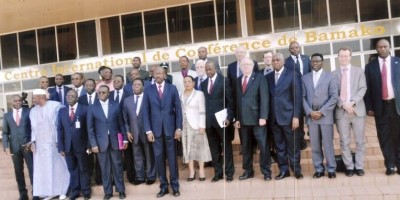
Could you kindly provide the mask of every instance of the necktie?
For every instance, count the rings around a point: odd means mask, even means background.
[[[198,86],[198,90],[201,90],[201,83],[203,82],[203,78],[200,78],[200,80]]]
[[[116,90],[117,94],[116,95],[115,101],[119,103],[120,102],[119,91],[120,90]]]
[[[298,57],[298,55],[296,55],[296,59],[295,68],[298,70],[300,70],[298,71],[302,73],[300,69],[300,65]]]
[[[275,72],[275,85],[277,85],[279,78],[279,74],[281,73]]]
[[[382,70],[381,70],[382,86],[382,97],[384,100],[388,99],[388,95],[387,78],[387,69],[385,59],[383,59]]]
[[[158,84],[158,90],[159,98],[162,99],[163,95],[163,93],[161,89],[162,87],[161,83],[159,86]]]
[[[341,82],[340,93],[340,98],[342,101],[346,101],[347,99],[347,72],[348,70],[346,66],[344,69],[343,67],[342,74]]]
[[[64,103],[64,99],[62,97],[62,87],[58,87],[59,90],[58,93],[59,98],[62,104]]]
[[[19,126],[20,122],[19,110],[16,110],[16,120],[15,118],[16,122],[16,125]]]
[[[89,105],[92,105],[93,104],[92,100],[92,96],[91,98],[92,95],[89,95]]]
[[[213,89],[213,81],[214,80],[210,79],[210,85],[209,90],[209,94],[211,94]]]
[[[73,121],[75,113],[74,114],[74,109],[72,106],[70,109],[71,111],[69,116],[71,121]]]
[[[242,92],[244,93],[246,91],[247,87],[247,76],[244,76],[244,80],[242,86]]]
[[[140,96],[141,95],[136,95],[136,99],[134,101],[134,111],[137,115],[137,108],[138,100]]]

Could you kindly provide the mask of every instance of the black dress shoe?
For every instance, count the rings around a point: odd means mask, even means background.
[[[88,200],[91,199],[91,195],[84,195],[84,200]]]
[[[175,197],[179,197],[180,195],[180,194],[179,190],[173,190],[173,196]]]
[[[253,178],[254,177],[254,173],[249,173],[245,172],[244,174],[243,172],[243,175],[239,177],[239,180],[245,180],[249,178]]]
[[[395,172],[393,168],[387,168],[386,171],[386,175],[390,176],[395,174]]]
[[[78,195],[74,195],[69,197],[69,200],[75,200],[80,197],[79,193]]]
[[[304,178],[301,172],[297,172],[299,173],[295,173],[295,178],[298,179],[303,179]]]
[[[265,174],[264,176],[264,180],[267,181],[273,180],[272,179],[270,174]]]
[[[119,198],[121,199],[125,199],[126,197],[126,196],[125,192],[119,192]]]
[[[315,172],[313,176],[313,178],[322,178],[320,177],[324,176],[324,172]]]
[[[143,180],[135,180],[134,182],[133,180],[133,185],[139,185],[145,183],[145,181]]]
[[[227,176],[226,179],[227,182],[229,182],[233,181],[233,176]]]
[[[351,170],[347,169],[345,173],[346,176],[351,177],[354,175],[354,170]]]
[[[328,178],[332,179],[336,178],[336,173],[334,172],[328,172]]]
[[[103,200],[107,200],[111,199],[112,195],[110,194],[106,194],[103,199]]]
[[[362,169],[356,169],[355,172],[358,176],[364,176],[365,174],[364,170]]]
[[[187,181],[190,182],[194,180],[196,175],[196,171],[193,176],[194,177],[191,177],[187,178]]]
[[[157,194],[157,198],[160,198],[169,193],[168,189],[161,189],[159,193]]]
[[[275,178],[275,180],[280,180],[290,176],[290,174],[287,170],[286,172],[282,172],[278,174]]]
[[[146,183],[146,185],[151,185],[155,183],[155,180],[147,180]]]
[[[222,176],[214,176],[211,182],[217,182],[223,178]]]

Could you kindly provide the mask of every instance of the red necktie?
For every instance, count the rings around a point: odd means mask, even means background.
[[[71,121],[73,121],[75,113],[74,112],[74,108],[73,107],[69,108],[71,109],[70,115],[69,116]]]
[[[163,95],[163,93],[161,89],[162,87],[162,85],[158,85],[158,90],[159,98],[162,99]]]
[[[210,79],[210,85],[209,90],[209,94],[211,94],[213,89],[213,81],[214,80]]]
[[[244,76],[244,80],[242,86],[242,92],[244,93],[246,91],[247,87],[247,76]]]
[[[19,126],[20,122],[19,110],[16,110],[16,120],[15,118],[16,122],[16,125]]]
[[[388,99],[388,95],[387,78],[387,69],[385,59],[383,59],[382,70],[381,70],[382,86],[382,97],[384,100]]]

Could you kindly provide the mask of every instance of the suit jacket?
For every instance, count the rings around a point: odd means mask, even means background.
[[[195,79],[195,88],[194,86],[195,90],[200,90],[199,85],[199,83],[200,79],[201,78],[197,77]],[[202,82],[200,84],[201,84],[208,78],[206,77],[204,78],[203,78]]]
[[[301,77],[300,73],[292,70],[285,67],[282,72],[278,81],[275,86],[275,71],[266,75],[268,82],[269,89],[270,95],[270,119],[271,123],[277,122],[278,125],[291,125],[293,117],[299,118],[301,117],[302,105],[302,88]]]
[[[179,72],[175,72],[171,73],[172,77],[173,77],[173,81],[172,82],[176,87],[178,91],[178,93],[182,93],[184,90],[184,79],[182,75],[181,71],[177,71]],[[194,78],[198,77],[196,72],[192,70],[188,70],[187,76],[188,74]]]
[[[79,97],[83,96],[83,95],[87,94],[86,88],[85,87],[81,87],[83,88],[79,91],[78,96]],[[71,89],[73,89],[72,87]]]
[[[89,106],[89,96],[86,92],[86,94],[79,97],[78,99],[78,103],[82,105]],[[96,92],[95,92],[91,94],[95,96],[95,100],[94,101],[98,101],[98,97]],[[92,102],[92,103],[93,104],[95,102]]]
[[[237,77],[238,79],[237,72],[237,61],[233,62],[228,65],[227,74],[228,81],[232,90],[232,94],[234,99],[236,99],[237,90],[236,89],[238,86]],[[253,73],[254,72],[258,72],[259,69],[258,64],[255,60],[254,63]],[[241,83],[238,84],[241,85]]]
[[[159,98],[157,86],[154,84],[146,88],[144,93],[143,106],[144,128],[146,132],[151,131],[156,137],[160,137],[164,131],[165,136],[173,136],[176,129],[182,129],[182,111],[178,91],[174,85],[169,84],[165,82],[164,86],[163,95],[162,99]]]
[[[351,101],[355,101],[355,104],[354,111],[356,115],[361,117],[366,115],[366,113],[365,104],[363,99],[367,89],[365,74],[361,68],[353,66],[351,66],[349,70],[350,78],[350,99]],[[340,92],[341,76],[342,78],[341,72],[341,68],[339,67],[333,72],[334,74],[336,79],[339,92],[338,91],[339,96],[337,104],[335,111],[335,119],[341,119],[345,113],[346,112],[342,107],[344,103],[340,98]]]
[[[91,147],[98,147],[100,152],[105,152],[110,144],[112,149],[117,150],[119,149],[117,133],[122,133],[124,141],[127,140],[122,119],[122,115],[119,104],[112,101],[108,101],[108,117],[106,118],[102,107],[100,101],[95,101],[93,105],[88,107],[87,118],[87,122],[88,136]]]
[[[186,102],[183,98],[183,92],[180,96],[181,103],[182,107],[182,111],[186,114],[186,116],[189,126],[193,128],[193,129],[206,128],[205,115],[205,101],[203,91],[193,90],[191,94],[186,100]]]
[[[122,96],[118,97],[121,99],[120,102],[117,102],[114,100],[114,97],[116,90],[112,91],[111,91],[109,95],[109,100],[112,101],[113,101],[119,104],[120,104],[121,108],[123,104],[125,99],[129,96],[131,95],[131,94],[125,91],[123,92]]]
[[[31,140],[31,125],[29,117],[29,114],[30,110],[26,108],[22,108],[22,110],[20,114],[20,123],[18,127],[13,117],[13,112],[12,110],[4,115],[3,123],[3,127],[2,138],[3,148],[10,148],[10,152],[12,153],[14,152],[18,152],[23,150],[22,145],[25,144]]]
[[[310,57],[306,55],[301,55],[300,53],[300,57],[302,61],[303,65],[303,72],[300,74],[304,75],[310,72],[311,72],[311,64]],[[289,56],[285,61],[285,65],[284,63],[285,68],[288,68],[292,70],[295,68],[295,63],[291,56]],[[301,73],[300,72],[300,68],[296,68],[297,72]]]
[[[220,127],[215,116],[215,113],[227,108],[227,114],[228,114],[227,118],[229,121],[233,121],[234,115],[234,101],[232,98],[232,90],[228,81],[224,76],[218,74],[213,84],[213,88],[212,93],[208,93],[208,87],[209,81],[207,78],[202,84],[202,91],[205,97],[206,117],[206,128],[211,128],[211,126],[216,127]]]
[[[303,107],[306,114],[307,124],[333,124],[334,122],[333,112],[337,102],[338,96],[337,82],[334,76],[331,72],[322,71],[319,79],[315,88],[314,89],[313,72],[306,74],[302,77],[303,87]],[[313,111],[320,111],[324,117],[318,120],[312,120],[310,114]]]
[[[382,116],[383,114],[382,89],[382,85],[381,72],[378,59],[375,59],[366,65],[365,70],[366,79],[367,85],[367,89],[365,97],[364,96],[367,111],[374,111],[375,116]],[[400,73],[400,58],[396,57],[391,57],[390,65],[391,69],[391,79],[395,98],[396,110],[400,116],[400,79],[399,81]]]
[[[48,88],[47,91],[49,94],[49,100],[51,100],[61,102],[57,92],[54,90],[51,89],[53,88]]]
[[[62,85],[63,94],[65,94],[61,97],[65,100],[62,101],[64,101],[64,105],[68,105],[66,98],[67,94],[68,91],[72,89],[64,85]],[[58,96],[58,86],[56,86],[48,89],[49,93],[53,93],[55,92]],[[58,98],[60,102],[62,102],[61,99]]]
[[[85,152],[88,147],[89,149],[88,138],[88,134],[86,124],[87,110],[87,106],[82,105],[78,103],[78,105],[75,111],[74,119],[71,121],[70,116],[69,118],[70,113],[69,106],[64,107],[59,110],[58,117],[57,133],[58,149],[59,152],[63,151],[64,152],[75,152],[80,153]],[[77,128],[76,124],[79,121],[80,128]]]
[[[247,88],[244,92],[242,89],[242,82],[244,78],[243,75],[238,78],[237,90],[238,92],[236,100],[237,109],[236,118],[240,123],[242,125],[259,125],[259,119],[268,119],[269,109],[269,103],[268,84],[264,76],[258,73],[253,72],[249,78],[248,76],[247,82]]]
[[[123,104],[123,108],[122,110],[124,122],[124,126],[126,131],[132,133],[134,140],[133,138],[135,144],[137,144],[139,140],[139,135],[144,134],[145,134],[144,128],[143,125],[143,113],[144,93],[142,93],[142,103],[140,106],[138,116],[134,110],[134,107],[135,95],[132,95],[126,98]]]

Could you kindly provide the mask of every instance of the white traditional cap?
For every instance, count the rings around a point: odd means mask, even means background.
[[[46,95],[46,91],[42,89],[36,89],[33,91],[33,95]]]

